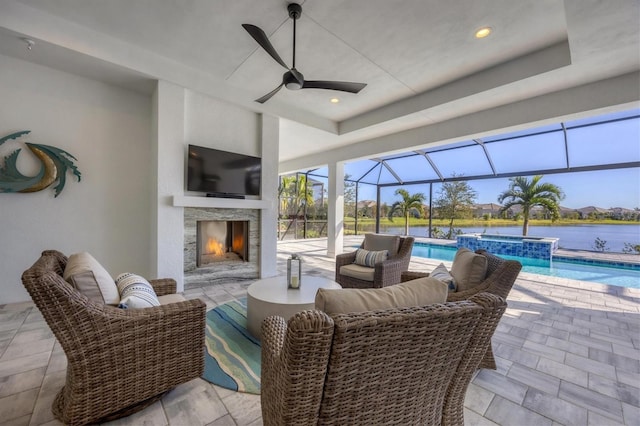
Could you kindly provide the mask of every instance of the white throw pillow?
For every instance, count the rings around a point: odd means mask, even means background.
[[[454,292],[458,289],[455,281],[453,277],[449,272],[446,267],[443,263],[439,264],[429,275],[430,277],[435,278],[443,282],[447,285],[449,292]]]
[[[118,307],[125,309],[136,309],[160,306],[158,298],[151,284],[144,278],[138,275],[130,273],[124,273],[119,275],[116,279],[117,288],[120,294],[120,302]]]

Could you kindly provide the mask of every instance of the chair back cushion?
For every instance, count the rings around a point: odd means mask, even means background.
[[[319,289],[315,299],[315,308],[329,314],[335,314],[370,311],[393,308],[424,306],[436,303],[445,303],[448,292],[446,284],[434,278],[426,277],[383,288],[361,289],[341,289],[337,290]]]
[[[115,306],[119,305],[120,299],[117,287],[114,280],[102,265],[90,254],[85,252],[70,255],[63,275],[64,280],[90,299],[97,302]]]
[[[477,254],[465,248],[460,248],[455,255],[451,270],[450,272],[456,283],[457,287],[457,291],[463,291],[471,288],[481,283],[485,278],[487,270],[487,259],[485,256]]]
[[[363,249],[371,251],[380,251],[387,250],[389,257],[395,256],[398,252],[400,245],[400,236],[377,234],[365,234],[363,245]]]

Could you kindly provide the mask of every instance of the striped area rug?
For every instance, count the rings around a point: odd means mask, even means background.
[[[219,306],[207,312],[206,317],[206,345],[204,379],[219,386],[236,391],[256,394],[260,394],[260,386],[261,356],[260,341],[249,334],[246,327],[246,297],[237,301],[233,301]]]

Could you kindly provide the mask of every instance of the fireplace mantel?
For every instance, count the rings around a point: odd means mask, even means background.
[[[173,195],[173,206],[178,207],[189,207],[212,208],[227,208],[250,209],[268,209],[271,207],[271,203],[266,200],[244,199],[222,198],[198,196],[187,196]]]

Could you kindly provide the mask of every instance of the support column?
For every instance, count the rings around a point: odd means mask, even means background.
[[[177,282],[177,292],[184,290],[184,225],[183,208],[172,206],[170,201],[173,195],[182,193],[184,182],[184,166],[186,151],[184,139],[184,130],[185,102],[184,89],[171,83],[159,81],[154,97],[153,109],[154,139],[152,144],[154,153],[152,170],[156,184],[153,191],[151,222],[153,228],[151,232],[151,245],[152,249],[151,264],[152,273],[159,278],[173,277]]]
[[[327,255],[333,258],[337,255],[343,253],[344,209],[344,162],[336,162],[328,165],[328,212],[327,243]]]
[[[269,208],[261,209],[260,220],[260,277],[263,278],[277,275],[278,204],[278,169],[272,165],[278,165],[279,141],[279,121],[277,117],[263,114],[261,131],[262,153],[261,199],[270,201]]]

